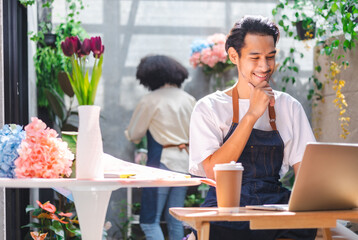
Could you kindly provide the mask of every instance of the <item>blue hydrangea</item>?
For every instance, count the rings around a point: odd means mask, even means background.
[[[195,53],[196,52],[200,52],[204,49],[210,47],[210,45],[207,41],[203,40],[195,40],[191,45],[191,55]]]
[[[15,177],[14,169],[15,169],[14,161],[19,157],[17,150],[26,135],[26,133],[21,126],[12,124],[13,125],[4,125],[0,132],[0,177],[13,178]]]

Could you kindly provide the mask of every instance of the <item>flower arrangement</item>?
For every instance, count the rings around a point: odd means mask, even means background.
[[[27,227],[31,228],[35,228],[38,230],[30,232],[31,237],[35,240],[54,239],[58,240],[71,239],[80,239],[81,233],[79,227],[79,223],[76,216],[74,216],[72,212],[65,213],[57,211],[56,207],[49,202],[43,204],[39,201],[37,201],[39,208],[36,208],[31,205],[27,205],[26,211],[27,213],[33,211],[31,217],[39,220],[39,222],[33,222],[21,227],[23,228]]]
[[[93,37],[90,39],[86,38],[82,43],[77,36],[74,37],[68,37],[61,43],[61,47],[63,52],[65,56],[70,57],[72,68],[72,77],[67,70],[66,72],[69,79],[70,79],[71,85],[77,98],[79,105],[93,105],[95,100],[96,93],[98,85],[102,72],[103,55],[104,51],[104,46],[100,37]],[[89,81],[89,72],[85,65],[86,65],[87,56],[89,55],[92,50],[94,59],[95,57],[94,65],[92,70],[91,81]]]
[[[226,71],[235,66],[229,59],[225,49],[226,35],[217,33],[210,36],[205,40],[195,40],[191,46],[191,51],[190,64],[195,68],[199,66],[203,68],[204,73],[208,75],[216,73],[222,73]]]
[[[12,124],[13,125],[4,125],[0,132],[0,177],[12,178],[16,175],[14,171],[15,167],[14,161],[19,157],[17,150],[25,136],[25,132],[21,126],[16,125]]]
[[[44,122],[37,118],[31,118],[32,122],[25,126],[26,136],[22,142],[18,150],[19,156],[15,161],[15,173],[18,178],[31,178],[35,177],[40,178],[57,178],[65,176],[69,177],[72,171],[71,168],[74,157],[73,153],[68,148],[67,143],[61,140],[63,139],[57,138],[58,134],[55,130],[48,128]]]
[[[73,153],[68,148],[67,143],[62,141],[55,130],[48,128],[39,118],[31,118],[32,122],[26,126],[24,131],[21,126],[15,125],[5,125],[0,131],[0,177],[5,177],[12,178],[16,177],[21,178],[50,178],[69,177],[72,171],[71,168],[74,157]]]

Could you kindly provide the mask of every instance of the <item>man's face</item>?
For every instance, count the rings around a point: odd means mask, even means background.
[[[243,48],[241,50],[241,57],[239,57],[238,65],[239,75],[239,81],[245,81],[251,83],[255,86],[264,81],[270,82],[269,81],[274,71],[275,63],[275,58],[276,50],[274,44],[274,40],[272,36],[266,36],[251,34],[247,34],[244,40],[245,43]]]

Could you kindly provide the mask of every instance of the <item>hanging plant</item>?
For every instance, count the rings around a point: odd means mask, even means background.
[[[314,39],[315,37],[315,27],[316,23],[314,22],[312,18],[307,18],[307,19],[296,22],[296,26],[297,34],[300,40],[307,40]]]
[[[357,33],[354,29],[358,26],[358,2],[354,0],[296,0],[292,1],[286,0],[280,0],[272,11],[273,16],[280,17],[277,25],[281,26],[287,37],[300,41],[305,41],[311,39],[315,39],[315,46],[320,49],[320,54],[328,56],[330,64],[330,69],[328,74],[326,75],[327,83],[332,83],[336,96],[334,103],[339,110],[339,119],[342,131],[340,137],[346,138],[349,133],[348,128],[350,119],[346,112],[348,105],[342,92],[345,84],[344,80],[339,78],[339,74],[349,66],[349,62],[345,58],[344,54],[337,55],[335,50],[342,49],[346,52],[352,50],[356,45],[358,38]],[[280,65],[279,70],[283,75],[282,81],[286,83],[290,83],[294,84],[296,80],[291,74],[299,73],[299,67],[294,60],[297,55],[303,58],[305,53],[291,46],[289,53]],[[323,101],[322,90],[326,82],[322,82],[315,76],[323,70],[320,65],[316,64],[313,75],[308,80],[313,83],[313,88],[310,89],[307,96],[308,100],[319,101]],[[344,38],[338,38],[338,35],[343,33]]]

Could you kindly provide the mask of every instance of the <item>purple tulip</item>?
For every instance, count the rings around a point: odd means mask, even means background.
[[[66,41],[61,42],[61,47],[63,52],[65,56],[71,57],[74,53],[74,50],[73,45],[69,38],[68,37],[64,40]]]
[[[72,41],[74,48],[74,52],[78,54],[81,50],[81,43],[78,37],[76,36],[74,37],[70,37],[71,42]]]
[[[99,36],[97,37],[91,37],[91,49],[93,52],[94,57],[96,58],[100,58],[101,55],[104,51],[104,45],[102,45],[102,42],[100,37]]]
[[[80,57],[89,55],[89,54],[91,50],[91,43],[90,39],[86,38],[85,40],[84,38],[83,44],[82,42],[81,48],[78,54],[79,56]]]
[[[81,48],[81,44],[77,36],[75,37],[66,37],[65,41],[62,42],[61,45],[62,50],[65,56],[71,57],[74,53],[78,53],[78,52]]]

